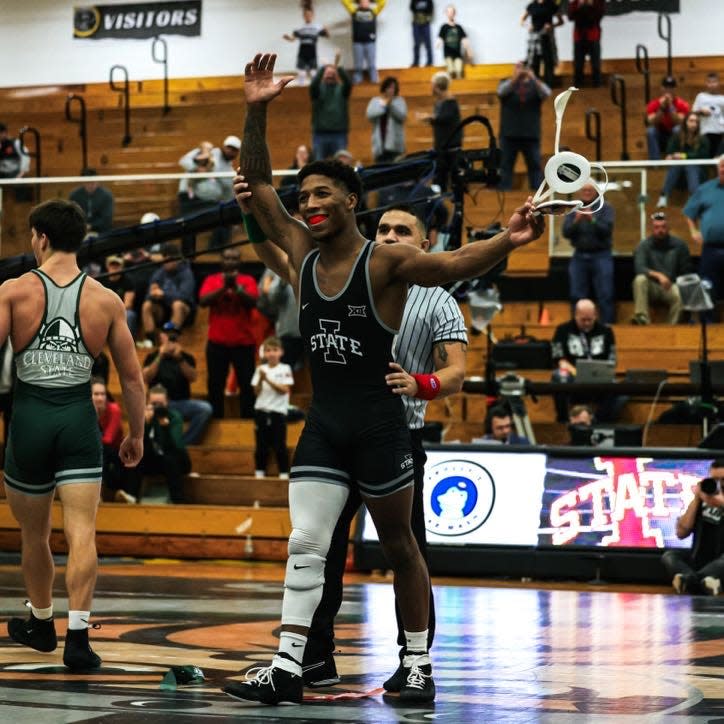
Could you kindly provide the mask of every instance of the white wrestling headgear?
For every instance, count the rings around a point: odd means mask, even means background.
[[[537,213],[560,214],[579,212],[593,214],[603,206],[604,194],[608,184],[608,178],[605,168],[597,163],[591,163],[581,155],[570,151],[559,152],[559,144],[563,115],[570,96],[577,88],[572,87],[555,97],[554,106],[556,121],[555,152],[546,164],[544,172],[545,178],[532,199]],[[553,193],[570,194],[579,190],[586,184],[592,184],[598,192],[598,197],[586,206],[582,200],[557,200],[543,201]],[[598,170],[603,174],[604,182],[596,182],[591,175],[591,170]],[[548,189],[543,191],[547,183]]]

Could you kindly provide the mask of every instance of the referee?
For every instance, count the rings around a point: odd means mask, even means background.
[[[424,466],[426,458],[421,434],[428,400],[460,392],[464,380],[467,337],[464,320],[456,301],[442,288],[412,285],[409,290],[401,326],[392,349],[397,363],[392,363],[386,382],[395,393],[403,396],[407,423],[411,435],[414,470],[414,492],[412,508],[412,529],[423,557],[427,561],[423,498]],[[334,659],[334,620],[342,601],[342,582],[351,522],[362,502],[355,488],[351,488],[350,496],[337,524],[326,560],[323,596],[312,622],[303,662],[304,681],[307,686],[328,686],[339,682]],[[410,207],[400,205],[390,209],[380,218],[375,241],[386,244],[407,243],[427,251],[430,245],[423,222]],[[400,663],[397,670],[383,685],[388,692],[399,692],[405,681],[402,664],[405,640],[399,607],[396,603]],[[428,629],[428,650],[432,644],[435,627],[433,597],[431,588]]]

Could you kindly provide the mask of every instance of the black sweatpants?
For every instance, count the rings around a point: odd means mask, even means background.
[[[322,599],[313,617],[302,664],[306,665],[320,661],[334,652],[334,620],[342,603],[343,593],[343,579],[351,523],[362,502],[357,490],[353,489],[334,531],[325,566],[325,580]],[[411,519],[413,533],[425,561],[427,564],[427,552],[423,494],[424,476],[424,466],[427,459],[422,442],[422,430],[410,430],[412,445],[414,472],[414,489]],[[435,629],[435,617],[433,593],[430,589],[428,629],[428,649],[432,646]],[[396,601],[395,606],[398,629],[398,645],[405,646],[406,641],[399,607]]]
[[[685,551],[668,550],[662,557],[662,562],[672,578],[677,574],[681,574],[685,576],[695,576],[700,582],[706,577],[710,577],[717,578],[724,582],[724,554],[703,565],[698,565],[699,562],[692,561],[691,552]]]
[[[225,346],[207,340],[206,354],[207,364],[207,389],[209,402],[212,406],[214,418],[220,419],[224,417],[224,393],[225,385],[230,363],[234,368],[239,389],[241,418],[249,419],[254,417],[254,404],[255,398],[251,384],[251,380],[255,369],[255,353],[256,349],[254,345]]]
[[[287,445],[287,416],[281,413],[255,410],[255,434],[256,438],[255,459],[255,469],[265,471],[269,453],[273,449],[280,473],[289,473],[289,461]]]

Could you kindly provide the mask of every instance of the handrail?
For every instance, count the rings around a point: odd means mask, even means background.
[[[66,99],[65,108],[65,116],[68,121],[78,123],[79,125],[79,135],[81,139],[82,163],[82,168],[86,168],[88,164],[87,139],[87,114],[85,101],[83,97],[75,94],[69,94]],[[71,108],[74,102],[77,102],[80,110],[80,114],[78,118],[72,117]]]
[[[24,126],[19,133],[19,140],[22,148],[26,150],[25,137],[27,133],[33,136],[34,140],[33,146],[35,151],[25,150],[27,156],[35,159],[35,176],[39,178],[42,174],[41,169],[41,150],[40,133],[35,127]]]
[[[636,66],[637,70],[644,78],[645,101],[647,105],[651,99],[650,84],[650,70],[648,50],[647,47],[641,44],[636,44]]]
[[[157,181],[168,181],[184,179],[217,178],[234,178],[234,172],[192,173],[179,172],[175,173],[119,174],[114,175],[108,174],[94,176],[93,180],[99,182]],[[639,160],[611,160],[599,162],[606,168],[664,168],[672,166],[685,166],[690,165],[715,167],[718,163],[718,159],[652,160],[643,159]],[[46,177],[42,179],[42,184],[54,184],[87,183],[89,178],[81,176],[65,176],[61,177]],[[0,179],[0,185],[18,185],[38,183],[38,179],[28,178],[15,178],[13,179]],[[297,174],[296,170],[278,169],[272,171],[272,177],[292,176]]]
[[[673,76],[672,55],[672,28],[671,19],[669,15],[665,13],[659,13],[657,21],[657,30],[659,37],[667,43],[667,76]],[[663,25],[666,25],[666,31],[663,30]]]
[[[155,37],[152,42],[151,53],[153,61],[163,65],[164,75],[163,81],[164,103],[162,113],[165,115],[170,112],[171,108],[169,104],[168,81],[168,46],[166,40],[161,37]],[[158,58],[156,54],[156,49],[158,43],[163,47],[163,58]]]
[[[590,108],[585,111],[585,131],[587,139],[595,142],[595,161],[600,161],[601,157],[601,115],[599,111],[593,108]],[[591,119],[594,119],[595,131],[591,129]]]
[[[622,148],[621,159],[626,161],[630,159],[628,151],[627,120],[627,115],[626,82],[622,76],[613,74],[610,80],[611,98],[614,105],[620,108],[621,130]]]
[[[122,65],[114,65],[110,68],[109,81],[109,85],[112,90],[123,94],[124,98],[124,112],[125,124],[124,135],[122,141],[123,147],[128,146],[131,142],[132,138],[130,134],[130,104],[129,77],[127,68]],[[116,86],[113,77],[115,70],[120,70],[124,75],[124,82],[122,87]]]

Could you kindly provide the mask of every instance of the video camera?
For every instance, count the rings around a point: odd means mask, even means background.
[[[714,495],[722,491],[722,489],[720,481],[714,478],[708,477],[700,480],[700,487],[702,492],[708,495]]]

